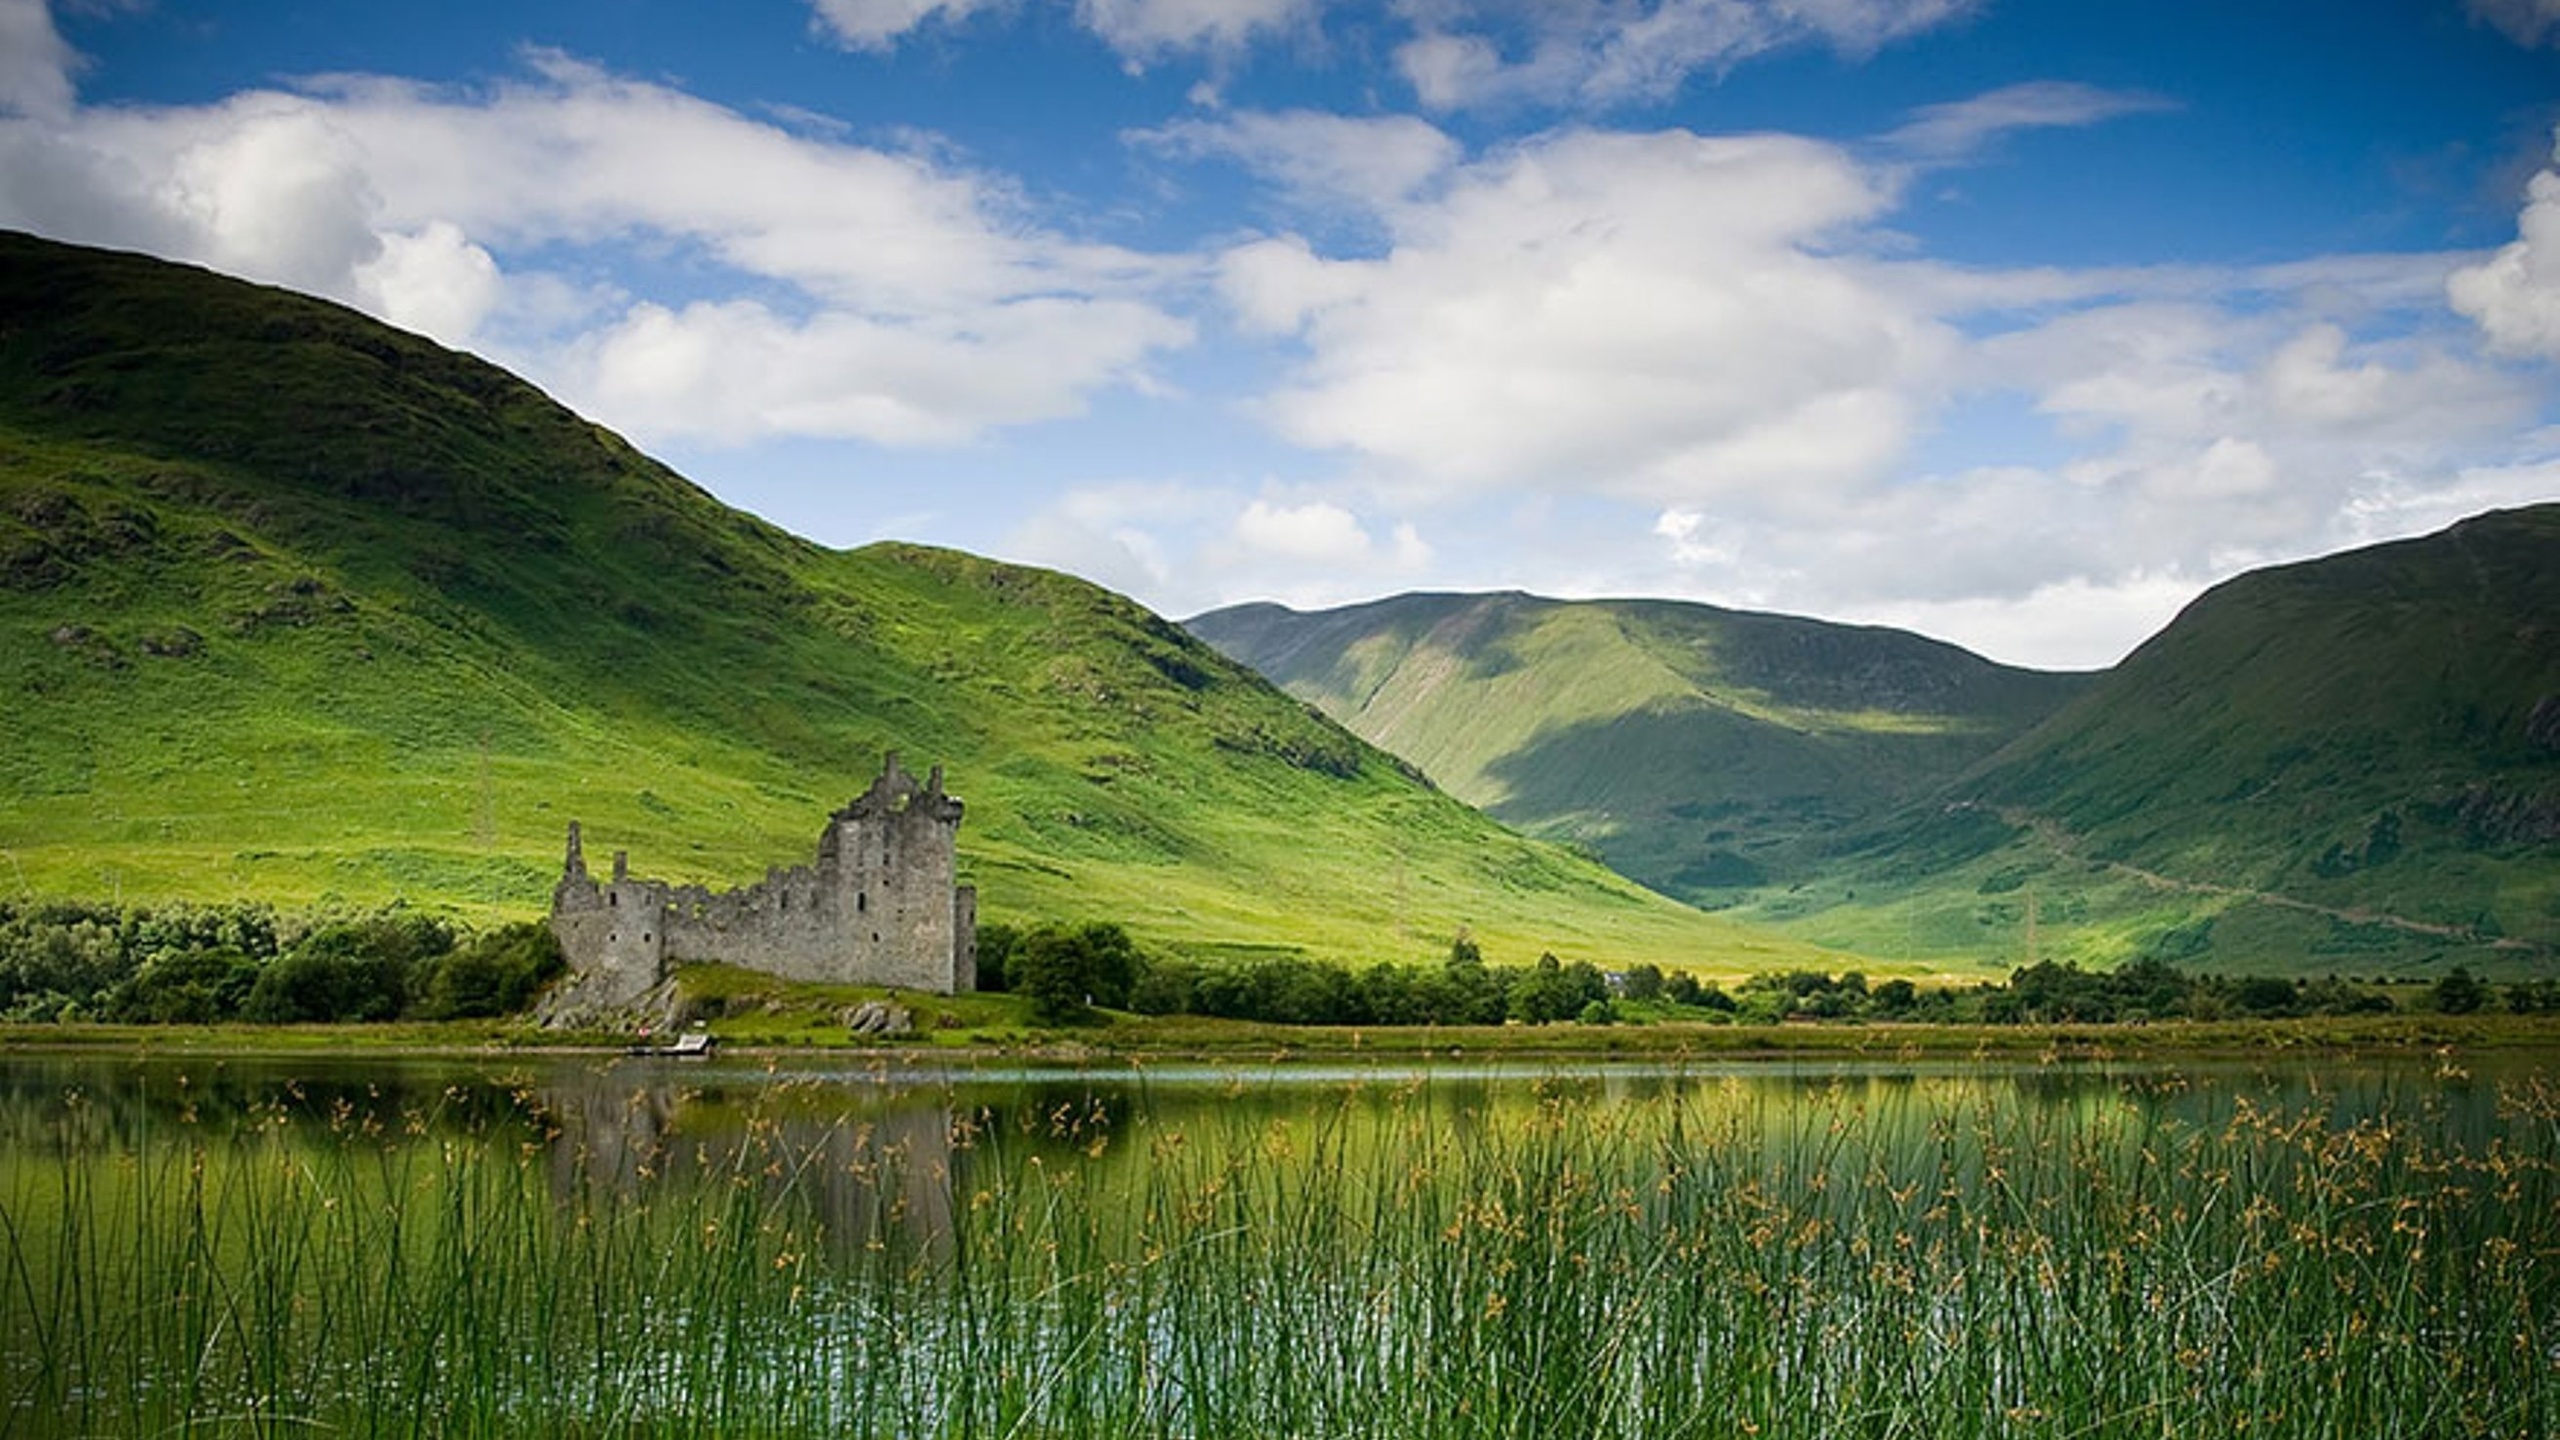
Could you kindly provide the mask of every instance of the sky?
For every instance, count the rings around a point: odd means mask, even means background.
[[[338,300],[514,369],[727,500],[829,546],[904,538],[1073,571],[1176,617],[1257,598],[1313,608],[1421,589],[1677,598],[1917,630],[2019,665],[2109,665],[2211,584],[2243,570],[2433,530],[2481,510],[2560,498],[2560,0],[730,0],[443,0],[0,0],[0,227],[156,254]]]

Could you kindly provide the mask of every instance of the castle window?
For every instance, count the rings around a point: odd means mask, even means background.
[[[618,891],[608,891],[608,900],[609,906],[618,907]]]
[[[867,911],[867,893],[857,891],[857,913],[863,913]]]

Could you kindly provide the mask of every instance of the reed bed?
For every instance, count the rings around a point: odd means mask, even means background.
[[[2173,1103],[2141,1081],[2081,1104],[2022,1106],[1983,1086],[1818,1089],[1784,1098],[1713,1082],[1610,1103],[1558,1092],[1504,1107],[1458,1108],[1427,1087],[1348,1087],[1335,1101],[1278,1115],[1245,1105],[1183,1125],[1135,1123],[1096,1104],[1001,1115],[954,1100],[927,1126],[835,1117],[780,1082],[713,1140],[549,1116],[539,1099],[376,1112],[284,1096],[226,1122],[72,1102],[17,1121],[0,1183],[0,1435],[230,1436],[1789,1437],[2547,1436],[2560,1427],[2560,1090],[2531,1077],[2503,1087],[2493,1119],[2461,1121],[2424,1092],[2366,1106]]]

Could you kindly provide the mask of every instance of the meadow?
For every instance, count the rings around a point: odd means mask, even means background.
[[[1555,1071],[1446,1067],[946,1071],[536,1060],[489,1072],[468,1064],[18,1057],[0,1075],[0,1435],[1779,1436],[2542,1435],[2560,1418],[2560,1090],[2536,1058],[2366,1066],[1644,1066]]]

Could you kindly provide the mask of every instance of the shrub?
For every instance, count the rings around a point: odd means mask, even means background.
[[[555,937],[546,922],[534,921],[509,925],[485,934],[431,962],[417,987],[417,1012],[427,1019],[485,1018],[524,1011],[542,986],[566,965]]]

